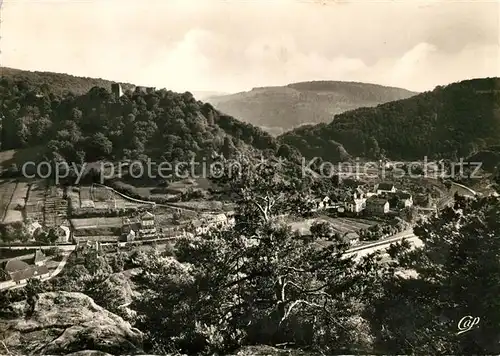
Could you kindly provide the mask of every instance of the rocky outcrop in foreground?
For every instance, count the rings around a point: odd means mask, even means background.
[[[0,320],[0,341],[2,341],[0,354],[7,352],[6,347],[10,354],[37,355],[45,354],[56,355],[66,354],[79,355],[96,355],[141,353],[142,343],[142,333],[120,317],[99,306],[89,297],[81,293],[58,292],[40,293],[33,313],[30,317],[26,317],[27,301],[12,303],[13,312],[8,316]]]

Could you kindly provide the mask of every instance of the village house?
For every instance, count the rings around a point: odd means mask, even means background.
[[[389,212],[389,203],[387,199],[380,198],[376,197],[372,197],[366,200],[366,212],[373,215],[383,215]]]
[[[158,235],[157,234],[155,219],[155,215],[149,212],[147,212],[142,215],[140,219],[140,223],[139,234],[140,238],[154,238]]]
[[[400,205],[404,208],[405,208],[413,206],[413,199],[411,194],[407,192],[397,192],[396,195],[398,196],[400,203]]]
[[[391,210],[392,209],[402,209],[407,208],[413,206],[413,198],[411,194],[405,191],[397,191],[396,193],[392,193],[387,195],[388,200],[389,200]]]
[[[359,186],[355,188],[353,195],[353,199],[364,199],[365,197],[365,192]]]
[[[349,244],[351,245],[355,245],[359,243],[359,236],[358,234],[353,232],[348,232],[344,237]]]
[[[206,233],[208,230],[208,228],[205,223],[201,220],[193,220],[189,225],[189,232],[193,233],[194,235],[198,235]]]
[[[29,223],[26,228],[27,232],[31,237],[34,237],[37,232],[37,230],[41,230],[42,229],[42,225],[37,221],[36,221]]]
[[[362,198],[350,198],[345,204],[345,208],[348,212],[355,213],[359,213],[365,209],[366,203],[366,199]]]
[[[234,223],[234,217],[230,217],[223,213],[222,214],[218,214],[214,215],[209,218],[208,225],[209,227],[216,226],[225,226],[229,224]]]
[[[211,215],[206,216],[202,219],[193,220],[190,224],[190,229],[195,235],[207,233],[211,228],[217,227],[221,227],[229,225],[233,225],[235,222],[234,216],[231,214],[219,214],[213,215],[209,214]]]
[[[133,221],[129,218],[123,218],[121,233],[122,233],[122,237],[125,237],[129,235],[131,231],[134,231],[134,233],[139,230],[139,225],[137,222]]]
[[[345,203],[345,209],[349,212],[357,214],[364,210],[366,204],[366,200],[364,191],[363,191],[359,186],[354,189],[354,191],[347,201]]]
[[[135,240],[136,238],[136,232],[134,230],[130,230],[126,236],[124,236],[125,241],[130,242]]]
[[[318,202],[317,203],[317,209],[314,210],[317,210],[329,209],[331,208],[335,206],[335,205],[331,198],[327,196],[326,196]]]
[[[9,276],[16,284],[20,284],[25,282],[31,278],[40,278],[48,276],[50,272],[46,264],[47,259],[41,250],[37,250],[33,258],[26,261],[19,259],[12,259],[8,261],[5,265],[4,270],[5,275]]]
[[[136,86],[134,89],[135,92],[138,93],[144,93],[151,94],[152,93],[157,89],[154,87]]]
[[[393,183],[381,183],[376,187],[376,191],[377,195],[387,194],[392,193],[396,193],[397,190],[396,189]]]
[[[47,260],[47,258],[44,253],[40,250],[38,250],[35,252],[35,256],[33,260],[34,265],[39,266],[44,265]]]
[[[58,243],[68,243],[70,240],[71,235],[71,231],[69,227],[64,225],[61,225],[56,228],[56,234],[58,237]]]

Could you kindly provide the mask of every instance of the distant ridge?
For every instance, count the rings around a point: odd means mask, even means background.
[[[305,124],[314,124],[331,121],[336,114],[361,107],[371,107],[387,102],[407,98],[417,94],[417,93],[405,89],[390,87],[374,84],[355,82],[331,81],[311,81],[294,83],[283,86],[256,87],[249,91],[228,95],[208,97],[206,100],[219,110],[242,120],[261,127],[274,134],[278,134]]]

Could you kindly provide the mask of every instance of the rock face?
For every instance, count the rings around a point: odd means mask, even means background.
[[[58,292],[40,293],[33,314],[29,317],[25,317],[26,301],[12,303],[13,312],[6,318],[0,321],[0,337],[11,354],[37,355],[44,354],[54,355],[59,354],[90,355],[125,354],[140,353],[142,346],[142,333],[120,317],[99,306],[89,297],[81,293]]]
[[[285,350],[276,348],[271,346],[263,345],[258,345],[256,346],[250,346],[244,347],[240,349],[235,353],[230,356],[318,356],[320,355],[310,352],[306,352],[298,350]]]

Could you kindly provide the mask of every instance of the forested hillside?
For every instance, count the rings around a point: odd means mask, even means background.
[[[391,101],[410,97],[416,93],[401,89],[372,84],[351,82],[321,81],[295,83],[285,86],[255,88],[251,91],[228,95],[214,97],[206,99],[219,110],[247,122],[264,128],[269,132],[278,134],[304,124],[313,124],[331,121],[334,115],[353,109],[372,106]]]
[[[53,93],[57,95],[61,95],[70,92],[79,95],[87,93],[94,86],[109,88],[113,82],[108,80],[98,78],[80,77],[62,73],[19,70],[14,68],[0,67],[1,76],[14,82],[16,81],[29,83],[30,85],[38,87],[40,93]],[[135,87],[133,84],[121,83],[123,90],[133,89]]]
[[[238,150],[259,149],[276,149],[276,142],[272,137],[259,129],[217,112],[212,106],[198,101],[189,93],[180,94],[165,90],[142,90],[128,91],[119,98],[112,94],[109,85],[103,88],[95,86],[81,96],[73,93],[58,94],[60,83],[56,80],[45,82],[38,74],[26,73],[21,80],[4,77],[0,80],[0,95],[3,99],[0,108],[2,123],[1,146],[2,150],[25,148],[40,145],[47,147],[46,156],[52,158],[61,156],[70,161],[94,161],[100,159],[138,159],[148,157],[173,161],[187,160],[200,155],[209,156],[214,151],[230,155]]]
[[[279,139],[283,142],[295,147],[305,156],[319,156],[329,160],[341,159],[339,152],[343,146],[351,156],[379,158],[382,154],[395,159],[421,159],[425,156],[449,158],[464,157],[500,142],[500,78],[484,78],[464,81],[436,88],[432,91],[423,93],[406,99],[383,104],[373,108],[362,108],[337,115],[331,123],[299,128],[283,135]]]

